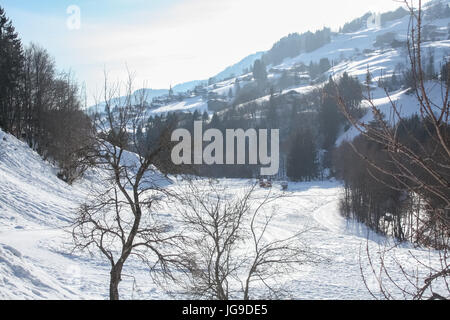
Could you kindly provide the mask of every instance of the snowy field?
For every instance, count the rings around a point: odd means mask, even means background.
[[[56,178],[54,168],[41,160],[39,156],[13,137],[0,131],[0,299],[108,299],[109,264],[100,256],[83,255],[72,253],[71,224],[79,204],[85,201],[92,188],[100,188],[102,172],[93,172],[84,180],[71,187]],[[338,208],[342,187],[337,181],[291,184],[284,198],[279,199],[268,210],[276,209],[277,217],[267,235],[275,239],[308,228],[309,230],[302,239],[314,253],[323,257],[319,263],[302,265],[296,273],[291,275],[286,285],[293,291],[295,299],[372,299],[362,280],[359,259],[360,248],[365,248],[368,231],[363,226],[346,220],[339,215]],[[167,299],[173,298],[153,283],[144,265],[134,260],[130,260],[125,266],[123,280],[120,287],[121,299]],[[405,263],[411,260],[410,252],[419,257],[435,261],[438,257],[437,253],[413,248],[408,244],[393,250],[396,258]],[[249,180],[224,180],[229,194],[238,194],[250,184]],[[374,255],[387,239],[371,235],[369,244]],[[175,212],[169,206],[161,209],[170,219]],[[274,185],[274,194],[281,193],[279,185]],[[263,197],[266,191],[258,189],[256,195]],[[375,290],[376,282],[371,279],[368,284]],[[175,182],[168,188],[179,188],[179,183]],[[402,279],[399,272],[393,276]]]

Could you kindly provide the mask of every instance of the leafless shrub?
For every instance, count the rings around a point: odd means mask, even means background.
[[[282,285],[282,279],[287,278],[292,271],[304,264],[315,262],[319,258],[311,253],[301,237],[307,230],[296,233],[280,240],[271,240],[269,233],[276,216],[276,210],[265,210],[267,206],[281,197],[268,192],[261,199],[255,196],[255,185],[250,186],[239,195],[231,195],[227,193],[226,186],[211,181],[203,183],[189,181],[179,196],[178,212],[187,235],[183,242],[185,253],[183,261],[185,268],[178,280],[189,296],[219,300],[240,299],[247,300],[258,297],[280,299],[289,293]],[[259,294],[256,287],[262,290]]]

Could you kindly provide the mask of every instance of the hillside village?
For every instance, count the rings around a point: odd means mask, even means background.
[[[119,83],[106,82],[94,105],[87,107],[82,91],[70,73],[61,72],[46,49],[33,43],[25,47],[0,6],[0,39],[6,59],[0,60],[0,94],[0,299],[211,299],[216,300],[239,299],[449,299],[448,274],[450,195],[448,161],[450,69],[450,0],[431,0],[419,12],[419,21],[405,5],[389,12],[364,14],[335,30],[328,28],[286,35],[266,51],[254,53],[208,79],[172,85],[167,89],[135,88],[130,80],[123,91]],[[262,157],[251,149],[251,130],[263,130],[267,139],[279,138],[279,171],[273,175],[262,175],[263,162],[244,161]],[[214,156],[223,158],[221,162],[206,163],[201,148],[217,143],[217,136],[206,139],[202,133],[208,129],[224,137],[229,129],[245,133],[240,145],[234,141],[230,149],[222,140],[214,150]],[[174,164],[173,153],[177,128],[201,142],[183,149],[183,157],[192,157],[189,163]],[[228,153],[242,146],[245,154],[226,158]],[[277,151],[265,145],[265,159]],[[414,31],[414,22],[421,26],[419,35]]]

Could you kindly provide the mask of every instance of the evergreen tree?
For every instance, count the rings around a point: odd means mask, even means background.
[[[389,89],[390,91],[397,90],[399,87],[399,80],[395,72],[394,72],[391,78]]]
[[[228,98],[231,100],[233,97],[233,91],[230,87],[228,94]]]
[[[450,86],[450,62],[446,62],[442,67],[441,72],[441,81],[447,85],[448,86]]]
[[[291,147],[288,155],[287,172],[288,177],[295,181],[310,181],[318,177],[318,172],[317,149],[315,144],[313,135],[310,129],[308,128],[299,130],[291,144]]]
[[[253,71],[253,75],[255,79],[258,83],[258,85],[262,86],[266,83],[267,79],[267,72],[266,67],[263,61],[258,59],[254,62]]]
[[[336,85],[331,77],[329,81],[325,86],[323,90],[322,100],[320,105],[319,112],[319,123],[320,131],[323,137],[323,148],[328,150],[334,145],[342,122],[342,116],[339,111],[337,104],[335,87]]]
[[[205,110],[202,116],[203,123],[204,122],[209,120],[209,116],[207,112]]]
[[[221,128],[221,121],[218,115],[216,114],[218,113],[214,113],[210,123],[210,126],[208,127],[219,129]]]
[[[195,110],[192,117],[193,119],[193,121],[197,121],[201,120],[201,116],[199,111],[197,110]]]
[[[322,58],[319,63],[320,68],[320,72],[323,73],[331,69],[331,65],[329,59],[327,58]]]
[[[286,70],[284,70],[281,77],[278,82],[278,86],[280,90],[283,89],[287,88],[295,84],[296,79],[294,77],[290,76],[288,71]]]
[[[138,124],[136,132],[136,139],[138,143],[139,147],[140,146],[144,145],[144,136],[143,129],[141,124]]]
[[[269,103],[268,107],[267,120],[268,127],[272,129],[276,129],[279,128],[277,106],[276,107],[275,95],[273,87],[271,89]]]
[[[234,85],[235,89],[234,88],[235,94],[236,98],[239,94],[241,90],[240,82],[239,78],[237,78]]]
[[[340,110],[337,99],[337,92],[350,112],[356,118],[361,116],[360,104],[363,98],[361,85],[357,79],[349,76],[346,72],[342,77],[336,84],[331,77],[330,79],[323,89],[322,99],[319,110],[319,125],[323,140],[323,148],[329,150],[333,147],[336,141],[339,131],[344,124],[349,123]]]
[[[367,66],[366,79],[365,83],[367,88],[367,92],[371,93],[370,92],[370,90],[372,83],[372,76],[370,72],[369,66]]]
[[[296,132],[299,124],[299,106],[296,104],[295,103],[292,107],[290,116],[289,117],[289,132],[291,133]]]
[[[431,80],[435,78],[436,77],[435,72],[435,60],[433,51],[430,49],[428,52],[428,63],[426,69],[426,79]]]
[[[320,72],[320,67],[312,61],[311,61],[308,68],[311,79],[315,79],[319,76]]]
[[[4,9],[0,6],[0,127],[7,131],[13,130],[13,122],[16,121],[18,122],[20,118],[20,111],[16,98],[18,95],[19,83],[21,76],[21,71],[24,57],[23,56],[22,44],[11,22],[6,16]]]
[[[349,106],[352,111],[358,108],[363,98],[362,88],[360,83],[357,78],[351,77],[345,71],[338,84],[339,92],[343,99],[345,103]]]

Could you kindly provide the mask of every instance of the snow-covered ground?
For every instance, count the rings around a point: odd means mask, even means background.
[[[56,177],[56,169],[15,138],[0,131],[0,299],[108,299],[109,263],[99,255],[73,253],[71,226],[79,206],[87,200],[93,189],[101,188],[104,174],[101,170],[91,171],[88,176],[71,187]],[[333,181],[304,183],[291,183],[288,192],[274,204],[278,214],[267,234],[273,239],[307,228],[311,230],[302,237],[313,252],[323,257],[318,263],[302,265],[286,284],[293,292],[296,299],[372,299],[362,279],[360,268],[360,253],[362,249],[362,263],[365,274],[369,277],[367,285],[373,290],[377,291],[377,282],[370,276],[364,251],[367,243],[374,256],[391,240],[372,234],[361,224],[344,219],[339,213],[339,202],[342,190],[340,183]],[[405,41],[407,34],[409,17],[388,23],[385,27],[364,29],[351,34],[339,34],[328,44],[310,53],[304,53],[273,67],[280,69],[290,69],[301,62],[307,65],[312,61],[317,62],[322,58],[339,61],[328,74],[336,76],[346,72],[364,81],[368,67],[376,82],[381,73],[390,76],[399,63],[407,65],[406,48],[394,49],[378,49],[373,46],[377,36],[393,31],[399,40]],[[147,269],[139,261],[130,259],[125,266],[120,292],[123,299],[158,299],[171,298],[163,290],[153,283]],[[398,280],[402,287],[408,286],[394,260],[400,261],[404,267],[414,270],[417,265],[412,257],[434,264],[439,260],[438,252],[415,248],[408,244],[404,244],[390,251],[390,258],[385,261],[393,278]],[[179,111],[184,112],[207,111],[207,102],[201,97],[194,97],[149,111],[153,115]],[[430,48],[434,49],[436,70],[450,51],[450,40],[440,40],[424,43],[425,53]],[[411,115],[416,108],[417,100],[405,91],[393,92],[391,98],[401,107],[403,115]],[[230,89],[234,92],[236,79],[229,79],[208,87],[207,91],[226,96]],[[223,180],[229,194],[240,194],[248,185],[248,180]],[[387,113],[389,102],[381,88],[372,92],[375,105]],[[441,94],[440,87],[432,83],[427,83],[434,99],[438,100]],[[299,93],[311,92],[316,86],[305,85],[283,91],[295,90]],[[354,138],[357,133],[353,128],[338,139],[338,144],[345,140]],[[438,28],[447,31],[449,19],[433,21]],[[171,215],[175,210],[168,205],[160,209]],[[240,76],[241,87],[248,83],[245,79],[250,75]],[[259,98],[256,102],[261,103],[268,100],[268,96]],[[370,122],[373,115],[367,114],[363,121]],[[280,185],[274,184],[275,193],[280,193]],[[166,188],[178,188],[181,184],[175,183]],[[264,190],[258,190],[256,196],[263,196]]]
[[[92,172],[83,180],[72,186],[67,185],[55,176],[55,169],[49,164],[44,162],[23,143],[11,136],[0,131],[0,299],[108,299],[109,264],[99,255],[72,253],[71,225],[78,206],[86,200],[91,190],[101,186],[102,171]],[[338,208],[342,187],[337,181],[292,183],[284,198],[278,199],[273,208],[277,209],[277,217],[269,231],[270,237],[279,238],[306,228],[312,229],[302,237],[313,252],[323,257],[320,263],[302,265],[286,285],[291,288],[296,299],[371,299],[360,275],[359,250],[365,246],[368,230],[359,224],[345,220],[340,216]],[[153,283],[144,265],[132,259],[125,266],[123,281],[120,286],[122,299],[162,299],[171,297]],[[437,253],[413,248],[408,244],[394,250],[397,259],[406,263],[410,260],[409,251],[425,259],[437,260]],[[223,180],[230,194],[238,194],[249,185],[247,180]],[[369,245],[375,254],[386,239],[370,234]],[[170,213],[174,211],[169,205],[160,210]],[[263,196],[266,191],[259,189],[255,196]],[[276,194],[281,192],[278,184],[273,187]],[[176,182],[168,188],[178,188],[180,183]],[[394,273],[394,277],[401,279],[400,273]],[[376,290],[376,284],[373,280],[370,284]]]
[[[309,53],[303,53],[296,57],[287,59],[276,68],[281,69],[289,69],[299,63],[303,63],[307,65],[312,61],[317,63],[322,58],[327,58],[331,61],[343,61],[334,66],[330,73],[334,75],[338,75],[346,72],[353,76],[359,76],[361,81],[365,81],[368,66],[376,82],[382,71],[385,76],[391,74],[399,63],[405,66],[409,65],[408,56],[408,51],[406,46],[396,49],[390,48],[389,46],[380,48],[373,47],[377,37],[391,32],[395,34],[397,40],[406,42],[408,35],[410,16],[405,17],[388,23],[383,27],[368,28],[360,30],[354,33],[338,34],[332,38],[331,42],[316,50]],[[448,56],[450,49],[450,40],[442,39],[423,43],[422,49],[424,54],[428,54],[428,50],[432,49],[435,56],[435,66],[437,71],[444,57]],[[436,26],[439,30],[443,29],[445,34],[448,32],[448,27],[449,19],[439,19],[426,24]],[[365,54],[364,50],[371,50]]]
[[[414,115],[420,115],[420,105],[415,92],[407,92],[411,90],[401,90],[391,93],[387,96],[385,91],[380,88],[376,88],[371,93],[371,98],[373,105],[377,107],[385,116],[386,120],[392,123],[398,121],[398,117],[394,113],[392,106],[393,102],[398,110],[398,111],[402,118],[407,119]],[[445,89],[440,81],[429,81],[425,83],[426,94],[434,106],[442,106],[444,102],[445,93]],[[341,145],[343,141],[350,141],[360,134],[357,129],[352,127],[337,139],[336,146]],[[371,106],[367,100],[362,100],[362,107],[366,109],[367,113],[360,121],[367,124],[374,120]],[[435,107],[435,112],[439,113],[439,109]]]

